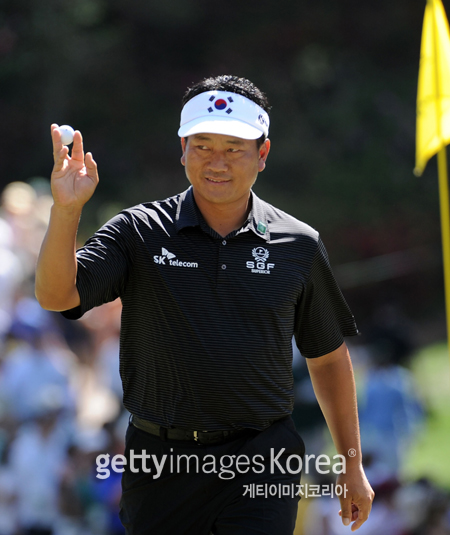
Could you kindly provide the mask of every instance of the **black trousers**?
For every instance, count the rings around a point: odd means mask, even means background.
[[[296,431],[292,419],[288,417],[278,421],[262,432],[250,431],[246,435],[224,444],[207,446],[187,441],[162,440],[130,425],[127,431],[125,456],[127,461],[122,478],[122,493],[120,517],[128,535],[293,535],[298,507],[301,462],[305,451],[303,441]],[[135,456],[144,453],[153,457],[143,460]],[[133,466],[129,465],[133,454]]]

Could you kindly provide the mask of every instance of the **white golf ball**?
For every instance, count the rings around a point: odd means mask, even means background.
[[[69,145],[73,142],[74,132],[73,128],[71,126],[67,125],[63,125],[59,127],[59,130],[61,134],[61,140],[64,146],[65,145]]]

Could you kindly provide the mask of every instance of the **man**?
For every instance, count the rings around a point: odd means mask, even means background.
[[[304,446],[290,419],[293,404],[291,340],[293,333],[308,365],[316,392],[337,449],[346,458],[346,471],[337,480],[348,490],[340,497],[342,522],[356,530],[369,516],[373,493],[362,469],[353,372],[343,336],[358,334],[354,320],[334,280],[323,245],[315,230],[259,199],[251,190],[258,173],[264,170],[270,149],[267,98],[250,81],[230,75],[203,80],[188,90],[184,98],[180,130],[182,159],[191,188],[179,195],[161,202],[145,203],[120,213],[103,227],[76,253],[75,239],[82,208],[93,193],[98,182],[97,167],[90,152],[84,156],[81,133],[75,132],[71,159],[61,141],[57,125],[52,125],[55,164],[52,176],[53,205],[49,227],[41,249],[36,276],[36,295],[42,306],[74,319],[93,307],[120,297],[123,303],[120,367],[124,391],[124,404],[133,416],[127,434],[121,517],[129,535],[160,534],[224,535],[293,534],[299,497],[281,492],[298,484]],[[268,488],[277,495],[261,496],[254,489]],[[137,456],[148,465],[132,466]]]

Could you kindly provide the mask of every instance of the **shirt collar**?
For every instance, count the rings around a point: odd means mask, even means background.
[[[194,198],[192,185],[189,189],[180,194],[179,203],[177,208],[175,225],[177,233],[185,227],[190,227],[201,226],[202,221]],[[270,235],[266,212],[263,201],[251,190],[251,209],[247,220],[242,227],[237,233],[249,230],[253,231],[256,235],[266,241],[270,241]]]
[[[180,194],[179,203],[177,208],[175,224],[176,231],[177,233],[181,230],[186,227],[192,227],[199,226],[200,222],[193,194],[192,186],[188,189]]]
[[[246,224],[243,226],[251,230],[259,237],[266,241],[270,241],[270,237],[269,226],[266,212],[264,202],[251,190],[251,208]]]

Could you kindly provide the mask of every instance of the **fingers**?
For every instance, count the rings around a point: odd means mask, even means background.
[[[353,514],[357,509],[355,505],[353,504],[352,503],[350,499],[346,499],[342,498],[340,499],[341,505],[341,510],[339,511],[339,515],[341,516],[343,524],[346,526],[348,526],[352,520]]]
[[[55,165],[53,170],[58,171],[63,167],[64,161],[66,158],[68,153],[68,149],[62,143],[61,139],[61,135],[57,124],[51,124],[51,134],[53,146],[53,154]]]
[[[97,169],[97,165],[93,158],[91,153],[88,153],[85,160],[82,135],[80,131],[76,130],[74,134],[71,156],[68,156],[69,152],[69,148],[62,143],[58,124],[55,123],[51,125],[51,135],[53,144],[54,166],[54,171],[58,172],[62,170],[64,166],[64,162],[71,160],[86,165],[87,173],[90,177],[98,181]]]
[[[55,162],[59,156],[63,148],[67,146],[62,144],[61,135],[58,124],[55,123],[51,125],[51,134],[53,145],[53,150]],[[83,142],[81,133],[78,130],[74,132],[74,136],[72,150],[72,159],[80,161],[84,161]],[[68,155],[68,147],[66,153]]]
[[[83,162],[84,160],[83,140],[80,131],[76,130],[74,134],[71,157],[74,160]]]
[[[51,134],[53,145],[53,149],[55,158],[56,158],[56,154],[60,152],[60,151],[63,146],[61,139],[61,135],[59,130],[59,126],[56,124],[52,124],[51,127]]]
[[[54,172],[58,173],[64,167],[64,163],[68,158],[69,148],[63,145],[61,139],[61,135],[57,124],[51,124],[51,134],[53,146],[54,168]]]
[[[352,503],[351,512],[351,521],[355,521],[358,517],[358,509],[356,505]],[[343,517],[342,516],[342,510],[339,511],[339,516]]]
[[[355,531],[360,528],[363,523],[367,520],[371,510],[374,497],[374,493],[361,467],[357,467],[357,470],[352,471],[348,474],[338,476],[340,484],[343,484],[346,492],[339,497],[341,508],[339,513],[342,518],[342,522],[345,526],[349,526],[352,521],[351,530]]]
[[[353,523],[351,527],[351,531],[356,531],[368,518],[368,512],[364,512],[360,510],[356,512],[357,516],[357,520]]]
[[[356,531],[368,518],[369,514],[369,510],[360,510],[353,502],[351,505],[351,510],[346,509],[345,506],[339,512],[339,514],[342,518],[343,524],[346,526],[350,525],[351,522],[355,522],[351,526],[351,531]]]
[[[86,174],[93,180],[97,183],[99,179],[98,178],[97,164],[96,163],[93,158],[92,153],[90,153],[90,152],[86,154],[85,160]]]

